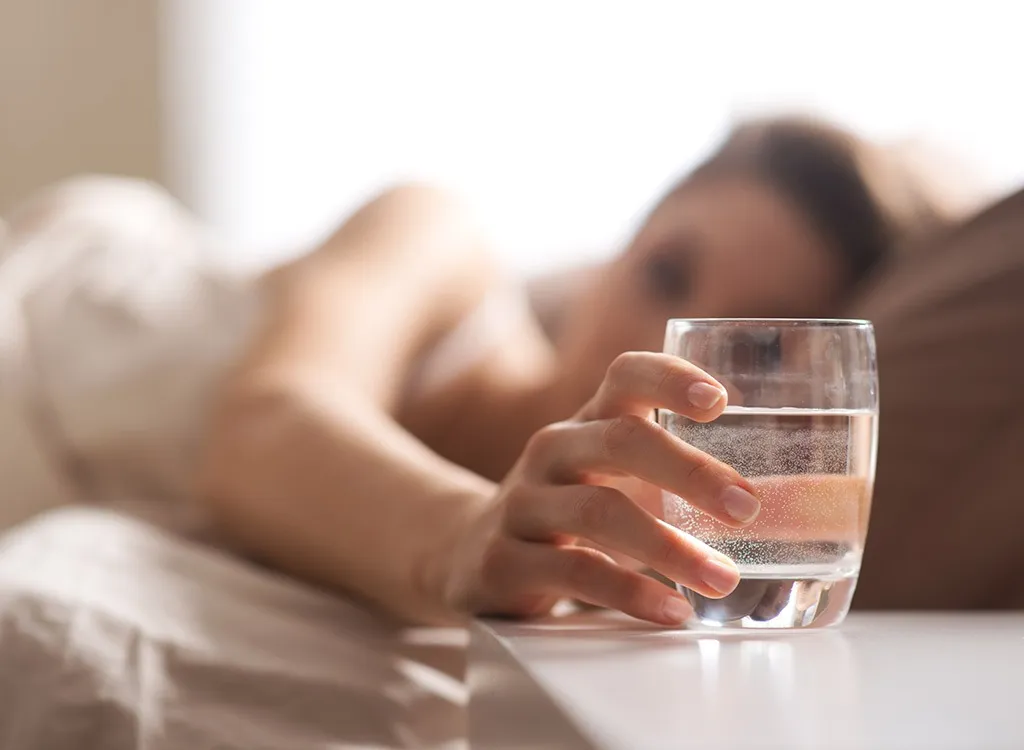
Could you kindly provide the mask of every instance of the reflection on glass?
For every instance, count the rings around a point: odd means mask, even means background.
[[[867,530],[875,462],[878,393],[873,330],[864,321],[750,320],[676,320],[669,323],[664,350],[695,363],[723,383],[729,391],[729,406],[717,420],[702,424],[665,410],[659,413],[659,423],[674,435],[737,469],[751,483],[762,504],[758,519],[740,530],[722,524],[675,495],[664,494],[664,519],[734,559],[740,570],[742,580],[733,593],[723,599],[711,599],[683,589],[696,611],[690,626],[754,628],[806,627],[837,624],[844,619],[853,594]]]

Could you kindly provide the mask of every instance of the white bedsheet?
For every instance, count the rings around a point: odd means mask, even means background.
[[[210,537],[201,501],[193,486],[209,403],[220,379],[260,326],[262,302],[256,269],[226,267],[219,248],[167,195],[151,185],[110,178],[84,178],[44,191],[20,207],[0,241],[0,748],[8,750],[88,748],[149,750],[447,747],[463,738],[462,631],[400,631],[353,605],[190,541]]]
[[[249,344],[263,317],[259,269],[241,266],[161,189],[147,183],[110,177],[83,177],[61,183],[30,197],[12,213],[8,231],[0,241],[0,530],[42,511],[77,501],[117,508],[183,534],[200,536],[209,530],[193,484],[210,402],[223,376]]]
[[[107,510],[68,508],[51,511],[6,533],[0,542],[0,746],[6,750],[85,748],[158,750],[442,747],[463,747],[465,692],[461,681],[466,637],[462,630],[402,629],[374,617],[353,605]]]

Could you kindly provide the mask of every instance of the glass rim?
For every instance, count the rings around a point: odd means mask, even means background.
[[[782,328],[872,328],[871,320],[863,319],[827,318],[672,318],[667,321],[668,328],[675,328],[683,326],[706,327],[715,325],[742,326],[765,328],[777,327]]]

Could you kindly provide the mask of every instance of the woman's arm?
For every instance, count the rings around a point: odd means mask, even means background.
[[[576,597],[661,623],[679,623],[687,616],[688,604],[672,590],[618,564],[606,554],[576,543],[585,540],[625,554],[708,596],[725,595],[737,585],[738,571],[725,556],[672,528],[606,483],[625,476],[681,496],[726,524],[743,526],[757,514],[750,486],[734,471],[680,441],[647,419],[652,408],[666,408],[701,422],[716,418],[725,405],[725,389],[697,368],[667,355],[629,353],[616,359],[596,396],[570,420],[539,430],[499,488],[441,458],[400,428],[391,416],[410,361],[487,291],[489,272],[472,233],[437,193],[414,189],[388,194],[354,216],[321,251],[272,280],[276,312],[263,338],[223,391],[212,429],[203,487],[226,535],[276,566],[321,584],[357,594],[400,616],[422,622],[449,622],[459,613],[535,614],[546,610],[560,597]]]
[[[386,193],[359,211],[315,253],[269,278],[272,310],[267,329],[220,395],[211,428],[202,486],[223,533],[248,551],[285,570],[325,586],[342,589],[374,601],[398,615],[418,620],[444,619],[424,554],[458,533],[456,528],[471,508],[486,502],[494,490],[489,483],[432,453],[391,419],[410,362],[482,299],[496,276],[466,215],[448,196],[426,187],[404,187]]]
[[[408,185],[387,191],[356,212],[314,253],[274,273],[268,280],[272,309],[270,323],[236,380],[293,378],[307,372],[330,373],[334,379],[368,397],[374,405],[391,413],[397,405],[404,379],[413,361],[480,303],[498,281],[497,270],[466,210],[448,194],[428,186]]]

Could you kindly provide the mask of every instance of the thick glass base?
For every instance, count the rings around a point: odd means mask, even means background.
[[[686,624],[691,629],[733,628],[754,629],[789,628],[818,628],[839,624],[844,620],[851,604],[857,580],[854,576],[834,577],[802,577],[796,578],[744,576],[732,594],[720,599],[708,598],[687,589],[679,589],[694,608],[694,614]]]

